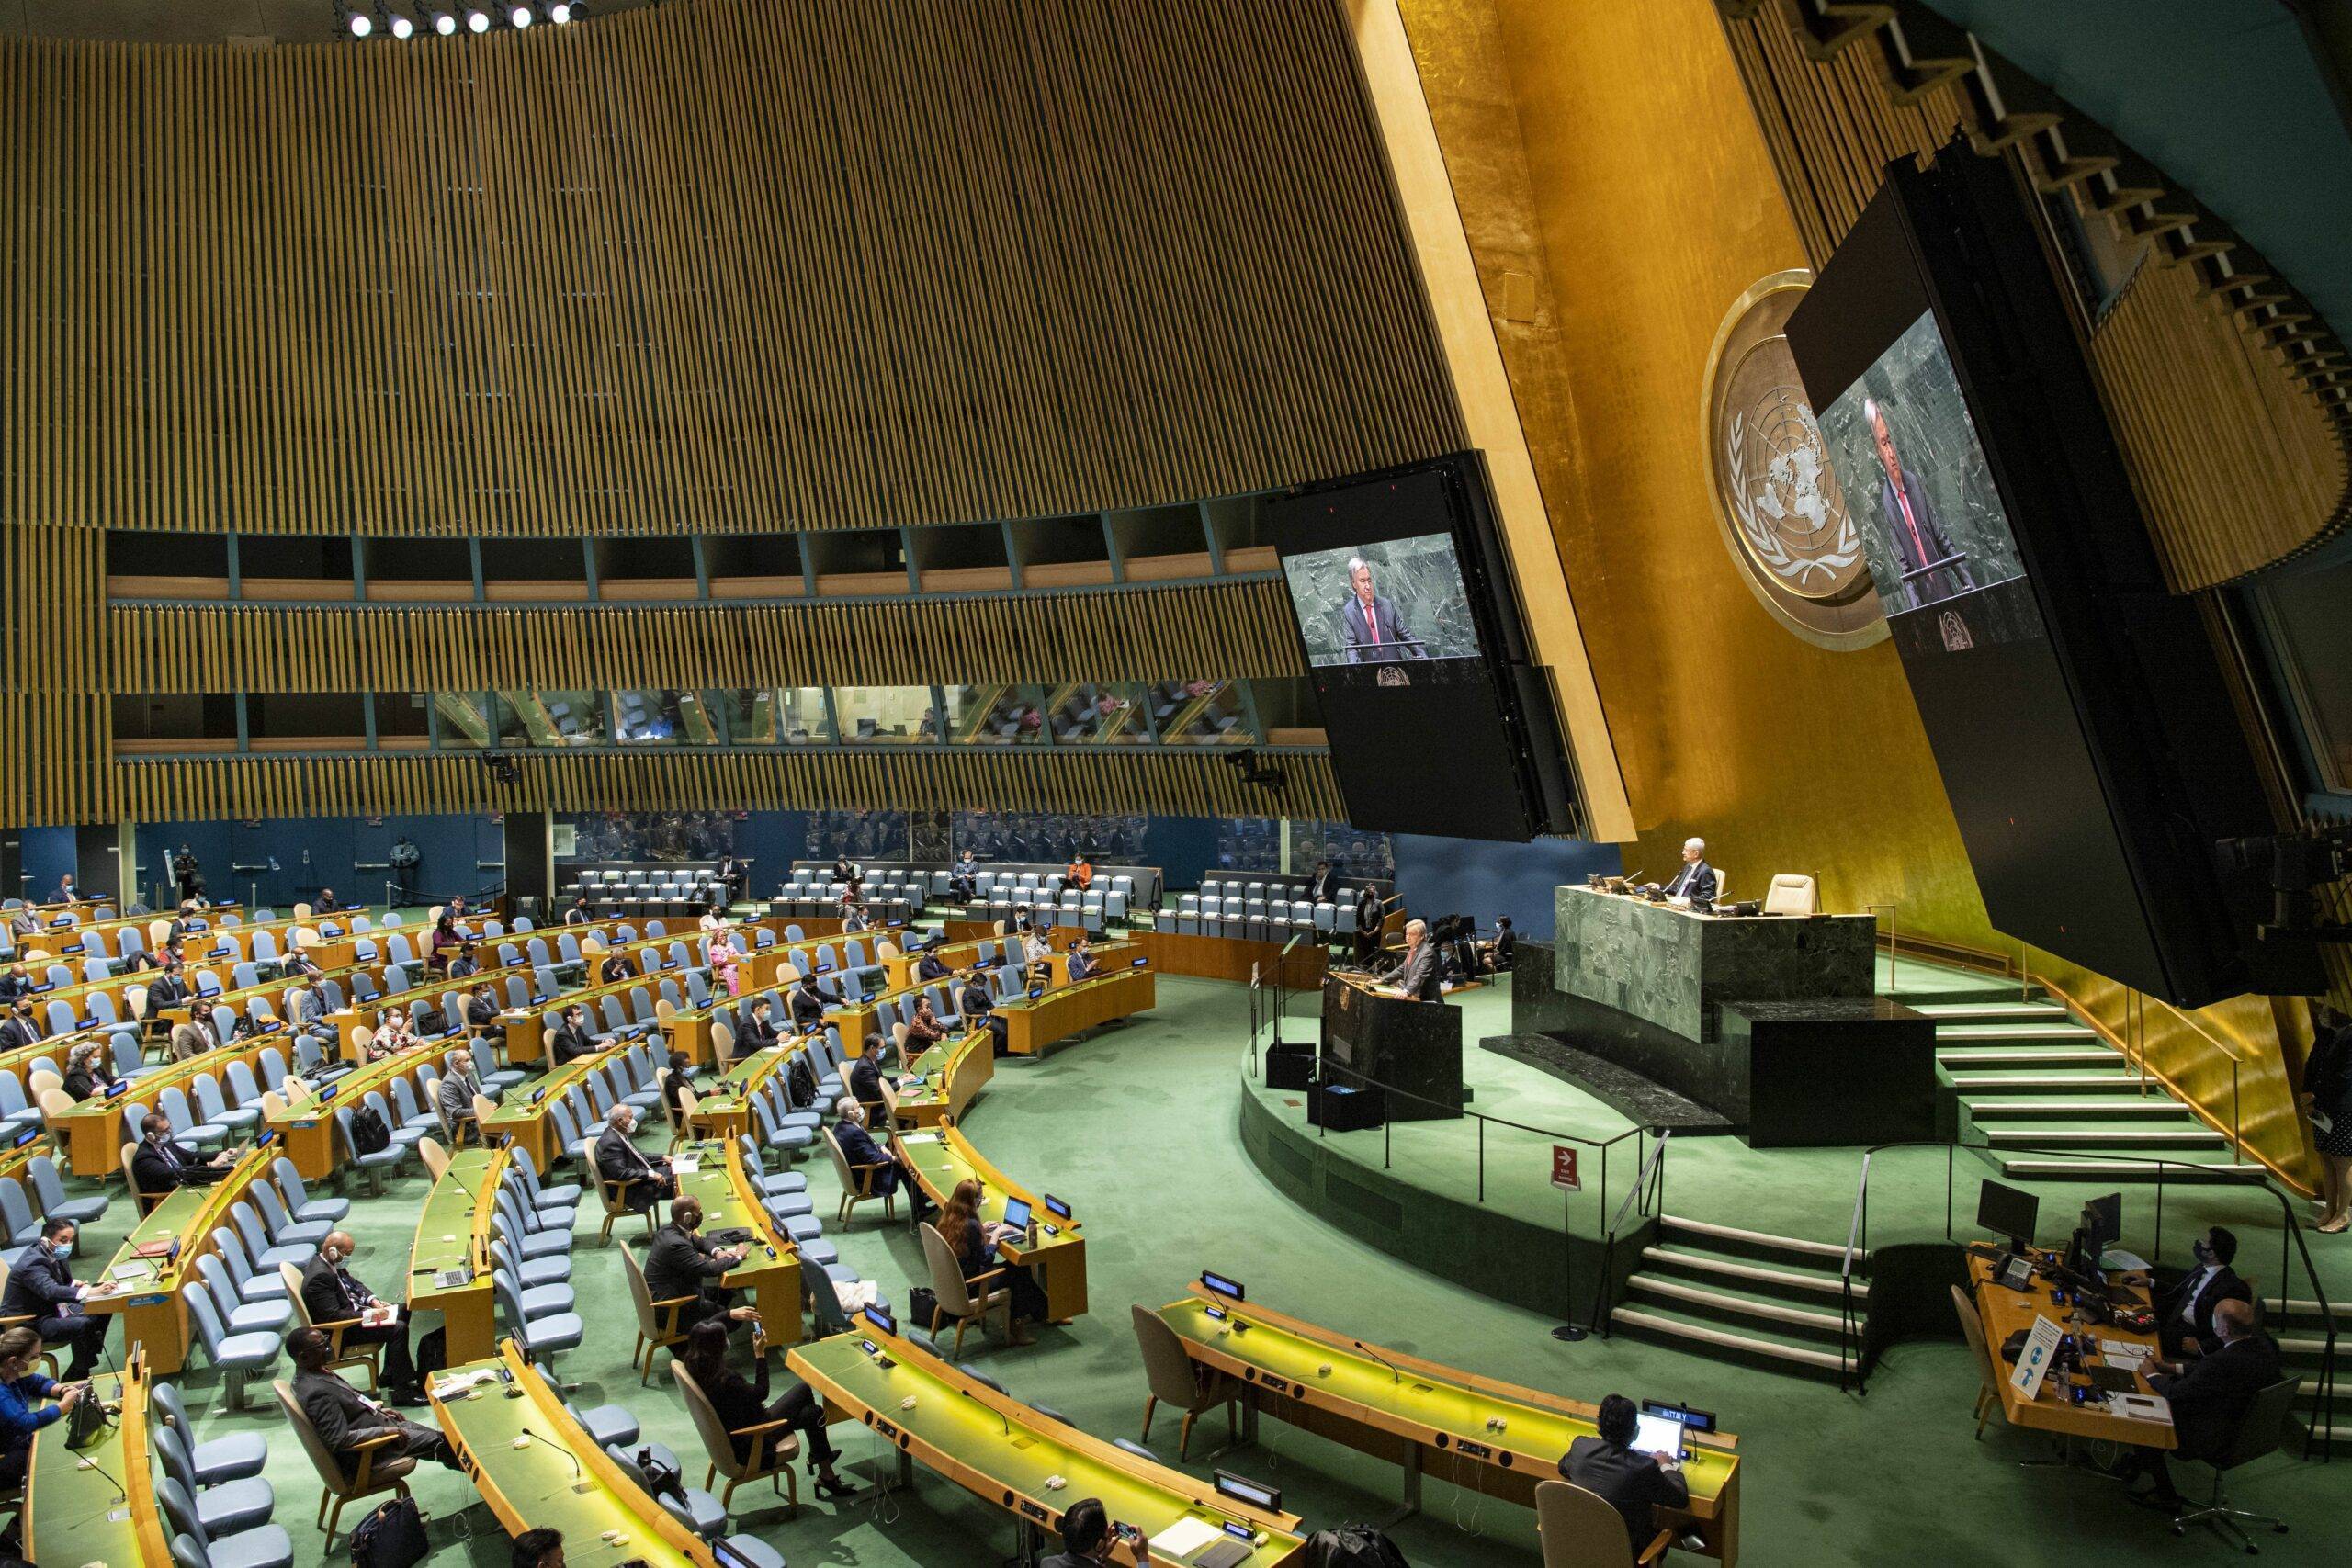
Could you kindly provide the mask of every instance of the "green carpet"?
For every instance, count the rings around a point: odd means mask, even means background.
[[[1550,1320],[1451,1288],[1294,1209],[1247,1163],[1235,1130],[1249,1010],[1238,987],[1163,977],[1157,1011],[1029,1063],[1006,1063],[967,1121],[973,1141],[1007,1171],[1072,1200],[1089,1222],[1091,1313],[1027,1348],[967,1348],[1016,1395],[1051,1404],[1096,1434],[1137,1437],[1145,1391],[1126,1306],[1172,1298],[1204,1266],[1241,1278],[1254,1298],[1371,1340],[1511,1381],[1588,1399],[1615,1390],[1710,1406],[1744,1442],[1743,1561],[1755,1564],[2178,1562],[2230,1550],[2199,1536],[2177,1543],[2164,1519],[2123,1503],[2110,1482],[2018,1465],[2046,1451],[2038,1438],[1996,1427],[1973,1442],[1968,1416],[1976,1378],[1959,1340],[1897,1347],[1860,1399],[1824,1383],[1733,1367],[1622,1337],[1568,1346],[1549,1337]],[[1006,1517],[919,1470],[912,1494],[872,1488],[889,1468],[864,1428],[841,1427],[853,1472],[870,1489],[852,1505],[808,1504],[791,1520],[769,1493],[739,1493],[737,1526],[772,1540],[797,1568],[812,1565],[984,1564],[1011,1551]],[[1842,1235],[1859,1160],[1849,1152],[1755,1155],[1733,1139],[1705,1139],[1675,1149],[1668,1195],[1675,1212],[1802,1235]],[[562,1361],[583,1403],[618,1401],[702,1473],[695,1438],[665,1379],[641,1391],[626,1372],[632,1323],[617,1261],[598,1247],[589,1226],[574,1268],[589,1340]],[[1267,1420],[1261,1447],[1216,1461],[1276,1483],[1310,1527],[1386,1514],[1398,1497],[1396,1471]],[[1432,1474],[1422,1515],[1391,1532],[1415,1565],[1538,1562],[1532,1512],[1451,1488]],[[2316,1562],[2346,1494],[2346,1472],[2275,1456],[2239,1472],[2233,1489],[2243,1503],[2286,1514],[2298,1533],[2264,1543],[2272,1562]],[[418,1478],[441,1563],[504,1564],[504,1539],[463,1477],[435,1468]],[[381,1292],[398,1288],[422,1174],[354,1207],[360,1274]],[[846,1261],[902,1301],[920,1251],[897,1227],[862,1216],[837,1242]],[[317,1485],[299,1448],[277,1441],[267,1472],[300,1564],[330,1562],[310,1520]],[[1941,1158],[1872,1190],[1873,1235],[1940,1226]],[[187,1384],[201,1438],[247,1427],[286,1437],[261,1385],[247,1414],[214,1412],[215,1380],[199,1369]],[[119,1196],[85,1249],[107,1257],[130,1216]],[[806,1166],[819,1213],[831,1219],[835,1182],[822,1164]],[[1204,1475],[1220,1427],[1209,1422],[1188,1468]],[[1476,1004],[1469,1037],[1492,1030],[1497,992]],[[1163,1416],[1152,1438],[1172,1460],[1176,1422]],[[2183,1214],[2231,1200],[2199,1194],[2181,1196]]]

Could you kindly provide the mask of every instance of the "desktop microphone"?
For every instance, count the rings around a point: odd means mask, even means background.
[[[128,1491],[124,1484],[94,1461],[85,1457],[77,1457],[77,1464],[97,1473],[117,1487],[119,1495],[117,1500],[119,1504],[128,1502]]]
[[[596,1483],[587,1479],[579,1460],[566,1446],[543,1437],[528,1427],[518,1423],[517,1429],[522,1434],[556,1450],[574,1466],[575,1477],[572,1491],[584,1495],[596,1491]]]
[[[1004,1436],[1009,1439],[1010,1436],[1010,1427],[1009,1420],[1001,1411],[987,1405],[978,1400],[969,1388],[963,1388],[958,1391],[966,1397],[990,1413],[999,1415]]]
[[[1351,1341],[1355,1348],[1372,1357],[1392,1371],[1392,1382],[1401,1383],[1401,1372],[1392,1361],[1359,1339]]]

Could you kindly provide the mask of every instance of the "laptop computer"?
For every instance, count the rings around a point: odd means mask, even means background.
[[[1660,1454],[1679,1460],[1684,1451],[1684,1423],[1666,1417],[1645,1414],[1637,1416],[1637,1431],[1632,1446],[1638,1452]]]
[[[1032,1215],[1032,1207],[1028,1201],[1019,1198],[1008,1198],[1005,1204],[1003,1222],[1006,1225],[1025,1235],[1030,1229]]]

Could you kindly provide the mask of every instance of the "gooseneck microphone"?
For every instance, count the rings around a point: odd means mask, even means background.
[[[517,1429],[522,1434],[556,1450],[572,1464],[575,1473],[573,1491],[583,1495],[596,1490],[596,1483],[587,1479],[580,1461],[568,1447],[539,1435],[531,1428],[518,1423]]]
[[[1392,1371],[1392,1382],[1401,1383],[1401,1372],[1397,1367],[1385,1356],[1358,1338],[1351,1342],[1355,1348],[1375,1359]]]
[[[971,1400],[989,1413],[998,1415],[1005,1437],[1010,1438],[1010,1425],[1009,1420],[1002,1412],[980,1402],[969,1388],[963,1388],[958,1391],[967,1398]]]

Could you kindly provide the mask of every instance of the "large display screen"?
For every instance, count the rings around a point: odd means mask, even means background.
[[[1519,841],[1575,824],[1564,759],[1541,670],[1528,668],[1487,517],[1483,468],[1471,454],[1413,468],[1306,487],[1261,502],[1262,535],[1275,543],[1351,823],[1365,829]]]
[[[1850,516],[1859,522],[1866,563],[1891,621],[1932,611],[1939,624],[1934,645],[1958,651],[1980,640],[2007,641],[2042,635],[2042,626],[2020,562],[2017,540],[1932,311],[1925,310],[1819,415],[1818,422]],[[1975,596],[1966,615],[1954,603]]]

